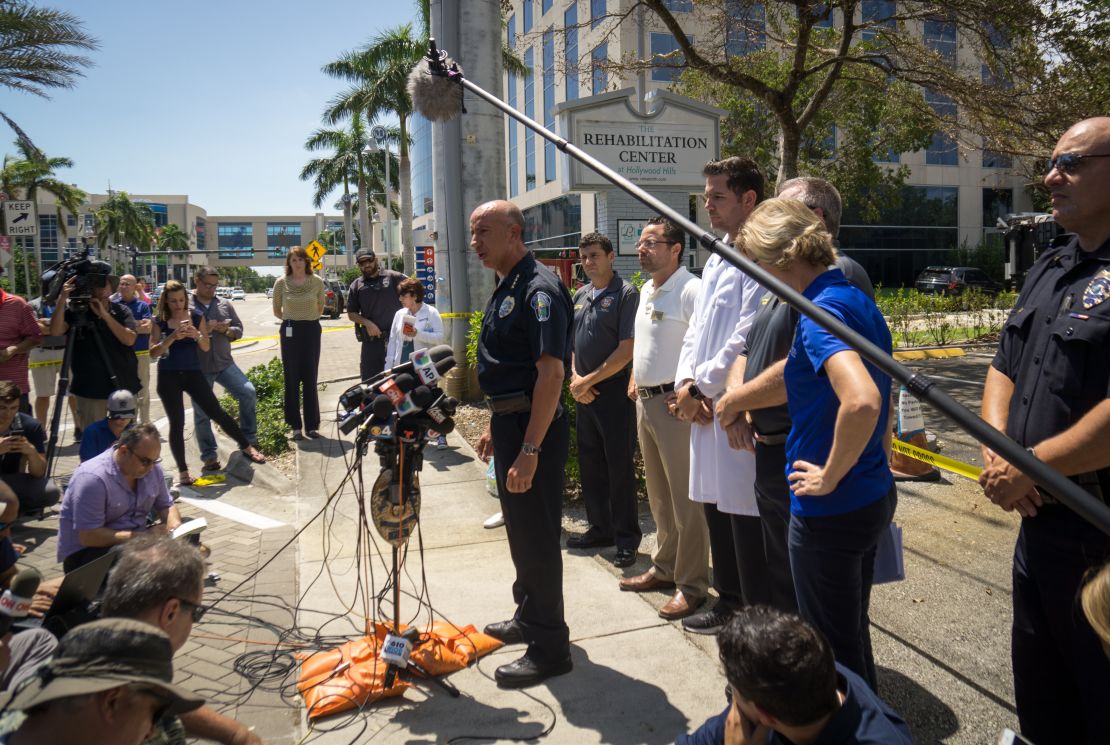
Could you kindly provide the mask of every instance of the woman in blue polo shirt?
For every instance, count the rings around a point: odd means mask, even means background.
[[[861,676],[874,688],[876,681],[870,638],[868,612],[876,545],[892,518],[897,500],[888,461],[891,379],[861,357],[857,352],[802,314],[784,372],[792,427],[787,440],[787,479],[791,488],[790,559],[800,614],[828,636],[838,661]],[[822,221],[800,201],[773,199],[758,205],[741,229],[739,245],[747,256],[888,353],[892,349],[890,332],[875,303],[833,266],[837,256]]]

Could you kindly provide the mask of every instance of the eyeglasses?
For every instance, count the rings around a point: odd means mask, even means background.
[[[156,725],[164,719],[172,705],[173,701],[165,696],[160,690],[148,687],[132,686],[132,690],[137,694],[144,695],[153,699],[160,705],[152,712],[152,723]]]
[[[152,459],[141,456],[129,449],[129,453],[144,467],[150,467],[163,461],[161,457]]]
[[[1045,176],[1049,175],[1054,169],[1065,175],[1070,175],[1075,173],[1079,168],[1082,161],[1086,159],[1097,158],[1110,157],[1110,153],[1106,154],[1089,154],[1063,153],[1046,161],[1046,165]]]
[[[641,240],[636,243],[637,248],[643,247],[652,250],[658,245],[669,246],[674,244],[670,241],[661,241],[653,239],[648,239],[646,240]]]
[[[214,282],[209,282],[201,280],[200,284],[210,289],[218,287],[218,280]]]
[[[177,599],[182,604],[191,608],[191,615],[194,623],[200,623],[209,608],[204,605],[196,603],[187,599],[175,596],[174,599]]]

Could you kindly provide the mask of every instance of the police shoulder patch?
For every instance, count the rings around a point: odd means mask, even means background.
[[[515,306],[515,299],[512,295],[505,297],[500,306],[498,311],[498,315],[501,319],[507,317],[513,310]]]
[[[546,322],[550,317],[552,299],[545,291],[539,291],[532,297],[531,304],[538,322]]]
[[[1090,309],[1102,303],[1110,297],[1110,269],[1102,269],[1091,281],[1084,291],[1082,303],[1085,309]]]

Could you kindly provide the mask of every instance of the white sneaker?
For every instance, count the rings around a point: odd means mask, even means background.
[[[504,526],[505,522],[502,512],[499,512],[492,515],[483,522],[483,527],[487,529],[495,529]]]

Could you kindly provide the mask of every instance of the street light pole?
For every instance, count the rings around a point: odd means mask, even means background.
[[[344,225],[344,243],[348,268],[353,266],[353,232],[351,202],[351,197],[349,193],[344,193],[342,198]],[[362,205],[362,209],[366,209],[368,205]]]

